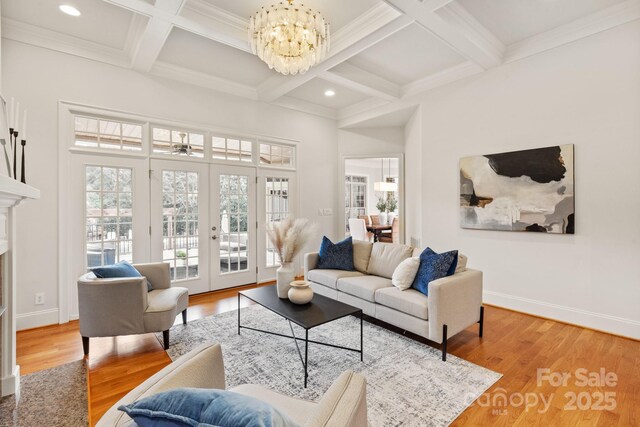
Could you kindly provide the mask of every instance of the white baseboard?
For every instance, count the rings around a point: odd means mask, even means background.
[[[489,304],[517,311],[560,321],[635,339],[640,339],[640,321],[613,316],[536,300],[490,291],[483,291],[483,301]]]
[[[28,329],[55,324],[59,324],[59,319],[58,315],[59,309],[57,308],[27,313],[21,313],[16,316],[16,328],[18,331]]]
[[[19,393],[20,387],[20,366],[16,365],[12,374],[6,377],[0,379],[0,383],[1,397]]]

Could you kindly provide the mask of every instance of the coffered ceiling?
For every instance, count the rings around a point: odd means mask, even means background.
[[[322,13],[332,26],[332,48],[326,60],[303,75],[283,76],[271,70],[249,51],[246,32],[249,17],[262,6],[272,3],[263,0],[2,0],[2,37],[112,64],[212,89],[336,119],[341,127],[373,126],[382,123],[387,126],[403,125],[414,110],[414,95],[509,62],[518,60],[640,18],[640,0],[304,0],[305,5]],[[67,16],[57,9],[61,3],[72,5],[82,12],[80,17]],[[324,96],[329,88],[336,92],[333,97]]]

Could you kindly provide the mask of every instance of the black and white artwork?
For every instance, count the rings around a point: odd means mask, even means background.
[[[460,219],[462,228],[494,230],[542,232],[564,234],[574,234],[575,207],[574,200],[574,147],[572,144],[495,154],[467,157],[460,159]]]

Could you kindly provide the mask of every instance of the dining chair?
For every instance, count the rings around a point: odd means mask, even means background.
[[[366,224],[364,219],[351,218],[349,221],[349,227],[353,240],[358,240],[372,242],[373,240],[373,234],[367,231]]]

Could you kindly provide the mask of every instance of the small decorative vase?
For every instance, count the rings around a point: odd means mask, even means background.
[[[288,292],[290,288],[290,284],[295,278],[295,274],[293,265],[290,261],[289,263],[284,263],[278,268],[276,272],[277,280],[277,293],[279,298],[284,299],[288,298]]]
[[[388,225],[392,225],[394,220],[396,216],[395,212],[389,212],[387,215],[387,217]]]
[[[379,219],[380,225],[387,225],[387,219],[388,221],[387,213],[385,212],[381,212],[379,215]]]
[[[302,280],[291,282],[290,287],[288,294],[289,299],[292,303],[300,305],[306,304],[312,300],[314,294],[313,290],[310,286],[309,282]]]

